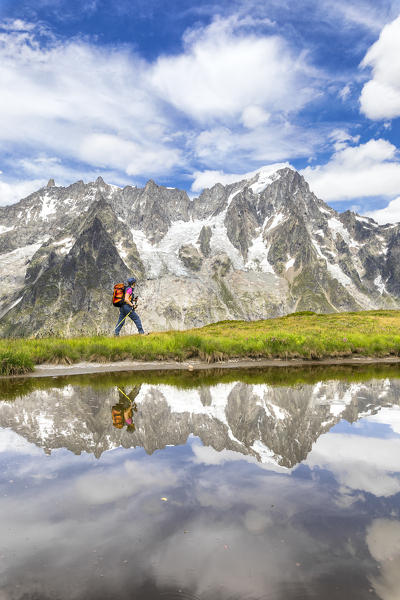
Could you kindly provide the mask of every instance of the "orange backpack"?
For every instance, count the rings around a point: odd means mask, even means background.
[[[122,429],[124,426],[124,419],[123,410],[117,405],[112,407],[112,421],[115,428]]]
[[[124,303],[125,299],[125,290],[126,288],[124,283],[118,283],[114,285],[113,293],[113,297],[112,301],[113,305],[117,307],[121,307]]]

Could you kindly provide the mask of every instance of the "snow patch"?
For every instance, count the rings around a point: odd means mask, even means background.
[[[312,239],[311,240],[312,244],[318,255],[318,257],[324,259],[327,263],[327,259],[326,257],[322,252],[321,248],[319,244],[316,240]]]
[[[383,282],[381,274],[380,274],[375,278],[374,283],[374,284],[377,288],[381,296],[386,290],[385,289],[385,282]]]
[[[118,252],[122,259],[125,260],[126,257],[127,259],[128,254],[124,248],[122,242],[118,242],[116,245],[118,250]]]
[[[327,262],[327,268],[329,273],[332,277],[336,279],[344,286],[350,286],[352,285],[352,281],[343,271],[340,267],[339,265]]]
[[[46,193],[43,197],[41,210],[39,214],[39,216],[42,220],[47,221],[48,221],[49,214],[50,215],[56,213],[56,204],[55,199],[50,196]]]
[[[5,226],[1,225],[0,226],[0,235],[5,233],[14,229],[14,226],[10,227]]]
[[[339,233],[343,239],[350,248],[359,248],[360,244],[353,239],[350,235],[348,231],[341,222],[335,217],[328,219],[328,227],[332,230],[334,239]]]
[[[266,246],[263,238],[263,234],[261,232],[253,241],[248,251],[248,258],[246,264],[246,269],[260,271],[264,273],[268,273],[275,274],[273,267],[268,260],[268,254],[271,246]]]
[[[359,215],[356,215],[356,220],[362,222],[366,223],[371,226],[376,227],[380,226],[379,225],[366,217],[363,217]]]
[[[262,168],[258,173],[257,181],[248,187],[256,194],[261,194],[266,188],[268,186],[272,183],[280,178],[280,176],[277,172],[277,164],[269,168],[267,167]]]
[[[388,244],[386,239],[382,236],[376,235],[377,239],[381,242],[381,248],[380,253],[386,255],[387,255],[388,251]]]
[[[346,390],[342,396],[340,396],[339,392],[335,391],[332,398],[329,400],[330,404],[330,412],[334,417],[338,417],[346,408],[352,401],[361,390],[363,386],[362,384],[351,384]]]
[[[261,463],[271,463],[277,465],[279,464],[275,458],[274,452],[259,440],[256,440],[250,448],[259,456]]]
[[[41,438],[44,440],[54,433],[54,424],[53,419],[52,419],[48,417],[43,414],[39,414],[37,419],[37,423],[38,425]]]
[[[295,262],[295,258],[290,258],[287,262],[285,266],[286,270],[286,271],[293,267]]]
[[[323,207],[319,207],[319,211],[325,214],[331,215],[332,213],[332,211],[324,208]]]
[[[12,265],[16,261],[30,259],[33,255],[42,245],[45,240],[38,243],[18,248],[8,253],[2,254],[0,255],[1,257],[2,266],[8,265]]]
[[[277,214],[273,216],[272,222],[267,225],[266,231],[270,231],[274,229],[279,224],[285,220],[285,216],[281,213],[277,213]],[[270,218],[266,220],[266,223],[269,223],[268,222]]]
[[[213,419],[218,420],[226,425],[230,439],[242,445],[242,443],[233,435],[225,413],[229,395],[236,384],[236,382],[229,384],[219,384],[210,388],[212,402],[210,406],[204,406],[201,401],[199,390],[180,390],[168,385],[158,385],[157,389],[162,395],[173,413],[203,414]],[[145,394],[146,388],[151,389],[152,386],[141,386]]]
[[[19,298],[15,301],[7,308],[6,312],[10,312],[9,311],[20,303],[23,297],[22,295],[20,298]],[[6,314],[5,312],[4,314]]]
[[[75,241],[73,238],[67,237],[55,242],[54,241],[54,246],[62,246],[59,251],[63,254],[67,254],[69,252],[73,245]]]
[[[181,246],[196,243],[203,226],[210,226],[212,233],[210,244],[213,254],[224,253],[228,255],[235,269],[241,270],[245,269],[243,259],[240,253],[228,239],[224,222],[226,210],[219,214],[204,220],[178,221],[172,224],[164,237],[156,244],[151,244],[143,231],[132,229],[131,232],[141,258],[146,267],[150,279],[159,278],[165,271],[178,276],[187,276],[189,272],[179,258],[179,250]],[[237,195],[238,190],[230,196]]]

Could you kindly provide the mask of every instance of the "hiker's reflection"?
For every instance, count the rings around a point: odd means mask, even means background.
[[[128,432],[135,432],[135,425],[133,421],[133,412],[137,412],[137,407],[135,399],[139,392],[141,385],[135,386],[129,392],[119,387],[117,387],[119,398],[118,403],[112,407],[112,418],[113,426],[121,430],[125,425]]]

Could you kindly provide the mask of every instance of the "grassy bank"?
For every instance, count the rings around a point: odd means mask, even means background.
[[[82,361],[101,362],[110,362],[128,359],[149,361],[201,359],[210,362],[221,361],[230,358],[293,358],[316,359],[358,356],[380,357],[400,354],[400,311],[370,311],[364,312],[329,314],[297,313],[280,318],[252,322],[238,321],[224,321],[193,330],[155,333],[148,336],[129,336],[117,338],[109,337],[17,339],[0,340],[0,375],[17,374],[32,371],[36,364],[50,363],[69,364]]]
[[[400,378],[400,372],[399,365],[395,364],[373,364],[347,365],[337,365],[313,364],[309,366],[248,368],[244,369],[228,369],[216,368],[207,370],[181,371],[145,371],[115,372],[75,375],[71,377],[67,375],[32,378],[28,377],[14,378],[0,377],[0,401],[12,401],[16,398],[29,394],[35,391],[48,391],[56,388],[61,389],[70,384],[76,387],[88,387],[100,391],[108,390],[117,386],[127,388],[144,384],[151,385],[169,385],[182,390],[190,390],[207,386],[240,382],[251,385],[267,385],[275,387],[283,386],[312,385],[318,382],[333,381],[343,381],[347,383],[362,383],[375,379]]]

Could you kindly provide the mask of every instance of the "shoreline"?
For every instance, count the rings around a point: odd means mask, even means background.
[[[82,362],[70,365],[50,364],[36,365],[34,371],[29,373],[0,376],[0,379],[11,379],[67,376],[114,372],[167,371],[199,371],[225,369],[247,369],[252,368],[257,369],[275,367],[280,368],[314,366],[338,366],[342,365],[353,366],[369,364],[400,364],[400,357],[361,357],[342,358],[310,359],[232,359],[224,361],[209,363],[199,360],[176,362],[178,361],[124,361],[101,363]]]

